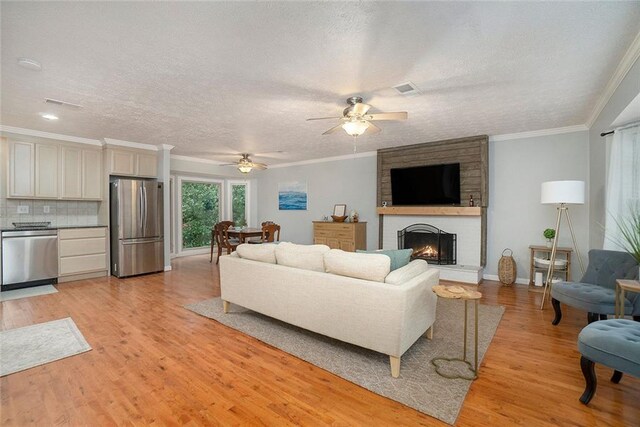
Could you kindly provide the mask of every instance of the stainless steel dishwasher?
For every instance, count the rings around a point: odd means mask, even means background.
[[[1,232],[2,248],[2,269],[1,291],[26,287],[57,283],[58,269],[58,259],[57,230],[14,230]]]

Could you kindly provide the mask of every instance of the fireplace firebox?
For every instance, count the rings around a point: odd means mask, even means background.
[[[425,259],[429,264],[448,265],[456,265],[456,234],[448,233],[433,226],[428,224],[413,224],[398,232],[398,249],[413,249],[412,259]]]

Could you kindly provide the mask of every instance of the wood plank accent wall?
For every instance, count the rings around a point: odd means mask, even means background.
[[[461,185],[461,206],[468,206],[470,195],[473,195],[475,206],[488,207],[488,135],[429,142],[425,143],[378,150],[378,171],[377,206],[382,206],[382,201],[386,201],[388,206],[392,206],[391,184],[390,169],[399,168],[456,163],[460,163]],[[423,185],[428,183],[416,183],[416,189]]]
[[[460,206],[468,206],[470,196],[472,195],[476,206],[481,208],[481,265],[486,266],[487,238],[487,208],[489,199],[488,170],[488,135],[483,135],[469,137],[437,141],[378,150],[377,161],[377,206],[381,208],[383,200],[387,202],[387,206],[392,206],[390,169],[395,168],[400,168],[455,163],[460,163],[461,183],[460,181],[461,201]],[[384,215],[379,208],[379,247],[382,248],[382,243],[384,223]],[[420,186],[429,185],[426,183],[415,183],[418,191]]]

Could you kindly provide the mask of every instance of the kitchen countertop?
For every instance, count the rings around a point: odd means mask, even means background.
[[[20,228],[10,227],[0,228],[0,232],[9,231],[22,231],[45,230],[71,229],[94,228],[106,228],[106,225],[70,225],[66,226],[50,226],[45,228],[39,227],[30,227]]]

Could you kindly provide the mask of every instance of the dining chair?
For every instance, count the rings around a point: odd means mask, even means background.
[[[217,245],[218,249],[218,257],[222,254],[222,237],[219,231],[222,231],[223,227],[225,232],[228,227],[234,226],[234,221],[222,221],[216,224],[215,224],[211,231],[210,261],[211,263],[212,261],[214,249],[214,245]]]
[[[280,240],[280,229],[281,229],[280,225],[276,224],[272,222],[265,222],[262,226],[262,235],[260,239],[255,239],[247,240],[246,242],[251,244],[255,244],[268,243]]]

